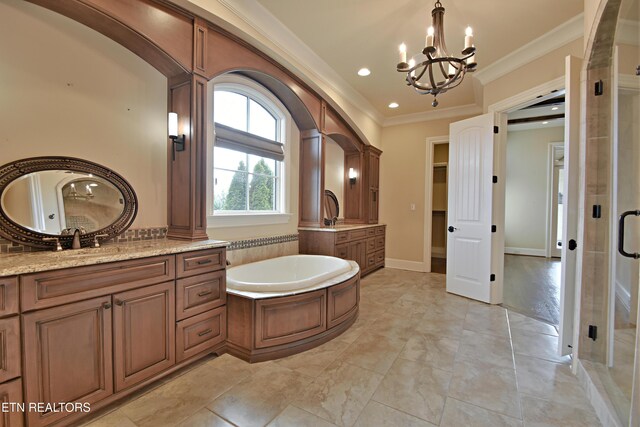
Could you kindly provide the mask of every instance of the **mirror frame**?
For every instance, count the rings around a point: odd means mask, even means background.
[[[122,176],[103,166],[86,160],[71,157],[53,156],[47,156],[17,160],[0,167],[0,201],[4,192],[10,184],[19,178],[32,173],[51,170],[68,170],[91,174],[106,180],[119,190],[123,197],[124,207],[122,214],[107,227],[81,235],[80,239],[82,248],[92,244],[96,235],[104,234],[112,238],[124,232],[133,222],[137,214],[138,204],[136,195],[132,187]],[[12,241],[23,245],[45,249],[55,249],[56,243],[52,241],[44,241],[43,238],[50,237],[58,237],[63,248],[70,248],[73,240],[73,235],[57,235],[42,233],[27,228],[11,220],[0,204],[0,236]]]
[[[339,203],[336,195],[330,190],[325,189],[324,194],[325,201],[327,197],[331,199],[335,204],[336,208],[336,217],[339,217],[340,209]],[[323,204],[323,210],[325,215],[323,215],[323,222],[325,226],[329,226],[332,225],[332,218],[327,218],[326,205],[326,200]]]

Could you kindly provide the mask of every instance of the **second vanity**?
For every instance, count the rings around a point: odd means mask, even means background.
[[[5,402],[31,403],[87,402],[93,411],[174,371],[205,355],[224,351],[226,336],[226,241],[186,242],[159,240],[105,246],[101,248],[59,252],[46,252],[0,257],[0,354],[6,355],[0,367],[0,399]],[[53,404],[3,414],[7,426],[43,426],[56,423],[65,425],[87,414],[82,411],[61,411]]]
[[[339,225],[332,227],[299,227],[299,249],[301,254],[310,254],[334,256],[339,258],[356,261],[360,267],[363,276],[383,267],[385,263],[385,255],[386,225],[376,224],[369,225]]]

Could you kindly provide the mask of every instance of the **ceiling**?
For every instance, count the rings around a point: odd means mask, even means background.
[[[403,42],[407,43],[409,56],[418,53],[423,47],[426,30],[431,21],[432,2],[421,0],[329,0],[316,1],[305,0],[256,0],[310,48],[386,118],[431,110],[432,97],[418,95],[404,83],[403,75],[395,70],[398,59],[398,45]],[[580,14],[583,10],[583,0],[538,0],[534,1],[484,0],[441,0],[446,10],[445,17],[446,41],[450,52],[458,52],[463,46],[465,29],[469,24],[474,30],[474,42],[478,49],[476,57],[479,70]],[[439,97],[439,110],[482,102],[474,95],[474,85],[479,87],[479,82],[467,77],[461,86]],[[361,78],[356,72],[363,67],[370,68],[371,75]],[[401,105],[396,109],[389,109],[388,104],[393,101]]]
[[[508,115],[508,132],[516,131],[539,129],[554,127],[564,126],[565,100],[564,90],[563,90],[543,98],[537,103],[510,113]]]

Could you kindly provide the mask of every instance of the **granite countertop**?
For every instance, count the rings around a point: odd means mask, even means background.
[[[122,243],[106,244],[98,248],[86,248],[74,250],[65,250],[60,252],[48,251],[43,251],[15,254],[0,254],[0,277],[75,267],[163,255],[167,255],[205,249],[226,247],[229,243],[225,241],[209,240],[192,242],[163,239]]]
[[[299,227],[298,230],[301,231],[313,231],[334,232],[347,231],[360,229],[377,227],[382,226],[386,226],[386,224],[340,224],[333,227]]]

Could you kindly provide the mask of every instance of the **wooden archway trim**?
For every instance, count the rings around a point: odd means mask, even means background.
[[[176,8],[163,4],[146,0],[127,1],[122,0],[26,0],[58,13],[85,25],[106,36],[135,53],[167,77],[190,73],[192,69],[193,43],[193,18]]]
[[[207,239],[206,182],[207,132],[207,83],[212,77],[231,71],[241,72],[272,90],[290,111],[301,131],[301,156],[313,161],[309,168],[315,175],[300,181],[300,192],[310,204],[301,208],[300,223],[321,225],[322,211],[324,148],[323,139],[328,133],[337,135],[349,152],[360,153],[368,147],[349,124],[336,113],[318,93],[287,69],[259,50],[232,34],[166,0],[27,0],[84,24],[110,38],[135,53],[168,78],[168,110],[179,113],[179,132],[185,134],[186,150],[174,154],[172,142],[167,138],[168,168],[168,237],[189,240]],[[365,197],[360,188],[358,197]]]

